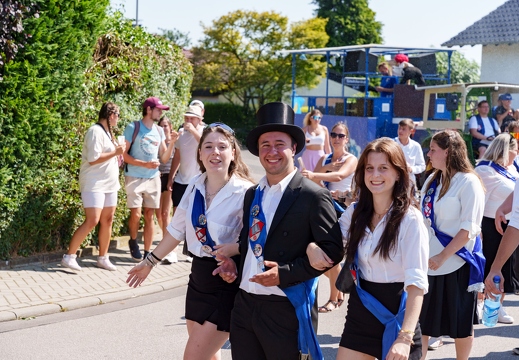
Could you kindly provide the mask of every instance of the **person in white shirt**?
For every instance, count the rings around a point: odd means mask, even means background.
[[[79,182],[86,218],[82,225],[75,231],[72,237],[67,254],[64,254],[61,265],[77,271],[81,270],[76,259],[76,253],[79,247],[86,237],[95,227],[98,223],[100,224],[98,237],[99,245],[99,255],[96,266],[113,271],[117,268],[111,263],[107,254],[112,230],[112,225],[117,203],[117,193],[120,188],[118,158],[124,153],[126,144],[119,144],[115,141],[112,130],[119,120],[119,108],[115,103],[105,102],[99,112],[99,121],[90,127],[85,136],[82,154],[82,162],[79,177]]]
[[[481,159],[491,142],[501,131],[496,120],[488,117],[490,109],[488,102],[484,100],[478,103],[478,115],[472,116],[469,121],[469,130],[472,137],[472,145],[474,150],[478,152],[478,158]]]
[[[422,351],[420,326],[418,320],[423,297],[428,288],[427,270],[428,248],[428,233],[419,210],[412,206],[412,200],[409,194],[410,184],[405,157],[398,145],[391,138],[380,138],[369,143],[361,155],[355,173],[355,179],[359,200],[348,208],[339,220],[342,234],[346,249],[346,259],[355,265],[357,284],[352,291],[348,303],[348,312],[336,359],[362,359],[366,358],[391,359],[420,359]],[[387,320],[380,319],[373,313],[371,306],[376,307],[380,313],[386,312]],[[319,257],[309,253],[311,264],[318,262]],[[397,319],[394,323],[388,319]]]
[[[399,122],[398,131],[398,135],[395,139],[403,151],[407,163],[407,167],[413,188],[414,190],[416,183],[416,176],[425,171],[426,165],[423,154],[423,151],[419,143],[411,139],[411,135],[413,135],[415,131],[415,125],[412,119],[404,119]]]
[[[429,267],[429,291],[424,298],[420,319],[423,336],[423,343],[427,344],[430,336],[436,337],[447,335],[456,341],[456,359],[468,359],[473,344],[473,324],[478,322],[474,315],[477,293],[483,290],[484,258],[481,248],[480,227],[484,209],[485,192],[481,180],[474,170],[467,156],[465,141],[457,131],[445,130],[437,133],[432,137],[428,156],[434,171],[426,181],[421,191],[422,211],[428,227],[430,252]],[[424,346],[422,360],[426,357],[427,351]]]
[[[482,222],[483,252],[486,260],[485,269],[485,275],[489,273],[493,261],[497,253],[502,236],[495,228],[495,214],[497,209],[508,196],[512,193],[519,175],[513,164],[515,158],[518,152],[517,140],[509,134],[504,133],[497,136],[492,142],[485,153],[484,157],[477,165],[475,170],[481,178],[486,191],[485,196],[485,205],[484,214]],[[506,293],[513,293],[519,289],[519,280],[514,269],[517,259],[514,253],[506,262],[501,271],[505,275],[503,279],[504,287]],[[498,322],[509,324],[513,323],[513,317],[507,314],[503,306],[501,306],[498,315]],[[501,298],[501,304],[504,299],[504,295]]]
[[[144,261],[130,270],[127,282],[131,287],[137,287],[145,280],[153,267],[157,264],[183,240],[188,242],[189,250],[194,255],[186,298],[186,322],[189,338],[184,351],[184,359],[205,359],[220,358],[219,351],[229,337],[231,308],[233,308],[235,295],[238,290],[238,284],[226,282],[214,272],[218,265],[214,255],[216,245],[236,243],[241,227],[243,213],[242,209],[245,192],[252,184],[247,166],[242,162],[239,145],[232,129],[224,124],[216,123],[210,125],[203,131],[198,148],[196,160],[202,172],[190,180],[185,194],[175,212],[164,237],[157,247],[150,253]]]
[[[485,295],[493,299],[495,294],[499,294],[503,295],[504,288],[502,280],[500,283],[500,289],[496,288],[493,280],[496,275],[503,280],[503,275],[501,269],[507,260],[518,247],[519,243],[519,180],[515,185],[514,192],[510,194],[497,210],[495,216],[495,225],[497,230],[500,234],[504,234],[500,244],[496,255],[489,272],[485,280]],[[508,223],[508,227],[503,232],[502,224],[507,222],[506,214],[511,213],[511,217]],[[519,355],[519,348],[514,348],[514,353]]]

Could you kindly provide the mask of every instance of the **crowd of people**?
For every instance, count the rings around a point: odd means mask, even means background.
[[[519,197],[516,183],[518,144],[515,136],[519,123],[509,122],[506,134],[487,117],[490,109],[486,100],[478,104],[479,114],[469,122],[481,159],[475,168],[470,164],[466,143],[457,131],[445,130],[433,134],[427,155],[431,171],[420,190],[416,178],[426,167],[421,145],[412,139],[416,127],[411,119],[400,120],[397,138],[380,138],[369,143],[358,159],[348,151],[349,128],[341,121],[329,129],[321,123],[323,116],[317,109],[307,113],[303,129],[294,124],[294,112],[288,105],[278,102],[263,105],[256,114],[258,125],[247,136],[246,145],[250,153],[258,157],[266,175],[254,185],[233,129],[223,123],[203,124],[204,104],[195,99],[185,112],[182,128],[176,131],[162,112],[170,108],[153,96],[143,103],[142,120],[130,123],[124,131],[124,139],[116,139],[112,130],[117,124],[120,109],[113,103],[102,104],[98,122],[89,129],[84,140],[80,184],[86,219],[75,232],[62,265],[80,271],[75,251],[99,222],[99,268],[116,271],[107,254],[119,186],[119,169],[123,167],[129,219],[129,254],[140,263],[130,270],[127,282],[132,288],[141,285],[155,265],[177,262],[175,248],[183,241],[192,265],[186,298],[185,315],[189,337],[184,352],[184,359],[221,359],[220,348],[230,339],[233,359],[300,359],[301,353],[322,360],[322,353],[316,337],[318,313],[329,313],[340,307],[349,291],[347,315],[336,359],[426,359],[429,339],[448,336],[455,340],[456,359],[468,359],[474,339],[473,325],[479,323],[478,303],[483,300],[483,292],[519,292],[515,252],[519,239]],[[324,273],[330,281],[330,299],[321,307],[316,303],[317,277]],[[163,239],[153,250],[154,213],[162,230]],[[144,255],[137,241],[137,230],[144,214]],[[501,306],[498,321],[508,324],[514,321]],[[488,279],[498,274],[502,279],[499,291]],[[302,159],[296,167],[296,154]]]

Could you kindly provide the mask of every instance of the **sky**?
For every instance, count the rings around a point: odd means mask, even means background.
[[[507,1],[502,0],[369,0],[369,6],[376,14],[376,20],[383,23],[382,34],[384,45],[406,47],[438,47]],[[290,23],[315,17],[316,6],[309,0],[196,0],[192,2],[184,0],[111,0],[112,7],[121,8],[128,19],[136,19],[136,4],[138,3],[138,13],[139,23],[151,33],[160,33],[159,29],[176,29],[189,34],[192,45],[196,45],[203,36],[202,22],[205,26],[210,26],[214,20],[234,10],[275,11],[288,17]],[[481,45],[475,46],[453,47],[472,60],[481,63]]]

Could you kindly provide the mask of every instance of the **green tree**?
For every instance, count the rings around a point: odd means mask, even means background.
[[[383,24],[375,20],[375,12],[369,8],[368,0],[313,0],[313,3],[317,5],[316,15],[320,18],[329,19],[326,27],[326,31],[330,38],[326,47],[335,47],[353,45],[376,44],[381,44],[383,41],[381,34]]]
[[[191,43],[191,39],[189,37],[189,32],[185,33],[177,29],[171,29],[173,30],[160,28],[159,29],[162,33],[159,35],[163,36],[170,41],[179,46],[182,48],[186,48],[190,47]]]
[[[280,101],[283,94],[290,90],[292,74],[292,56],[283,51],[289,49],[316,48],[324,46],[328,40],[324,27],[326,23],[325,19],[312,19],[288,25],[288,18],[274,12],[259,12],[238,10],[213,21],[212,26],[204,27],[204,37],[200,46],[193,49],[193,61],[195,74],[194,83],[197,89],[208,89],[214,93],[220,93],[233,103],[242,104],[248,112],[253,112],[260,106],[271,101]],[[296,84],[309,87],[317,85],[320,76],[324,75],[326,65],[320,61],[321,56],[308,56],[306,61],[297,58],[297,71]]]
[[[451,83],[470,83],[479,82],[480,78],[480,68],[476,61],[467,59],[462,53],[456,51],[452,53],[451,60]],[[448,68],[448,54],[444,52],[436,54],[437,66],[438,73],[446,75]]]

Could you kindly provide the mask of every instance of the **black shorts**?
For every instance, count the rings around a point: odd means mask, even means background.
[[[169,173],[161,173],[161,193],[168,191],[168,190],[167,186],[168,182]]]
[[[176,182],[173,182],[172,190],[172,195],[173,207],[177,207],[179,204],[186,190],[188,185],[186,184],[180,184]]]

